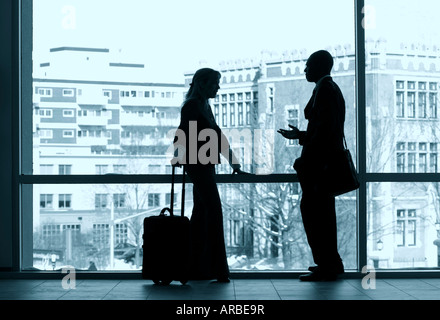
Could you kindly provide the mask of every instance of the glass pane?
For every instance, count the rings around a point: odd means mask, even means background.
[[[26,185],[23,194],[23,200],[34,198],[33,206],[26,209],[26,218],[33,221],[33,239],[29,237],[24,246],[25,269],[51,270],[70,265],[82,270],[88,270],[91,263],[99,270],[140,270],[142,266],[142,249],[143,219],[148,216],[158,215],[162,207],[169,206],[171,196],[169,186],[161,184],[153,185],[111,184],[107,185]],[[305,236],[299,207],[301,190],[298,184],[218,184],[223,206],[223,217],[226,248],[231,271],[303,270],[313,264],[310,250]],[[353,193],[337,198],[336,205],[337,210],[339,251],[347,269],[356,269],[356,195]],[[192,184],[188,183],[186,187],[185,215],[190,217],[193,208],[192,197]],[[181,190],[178,184],[175,190],[175,210],[180,213],[181,203]]]
[[[440,184],[437,182],[415,183],[368,183],[368,263],[376,268],[387,269],[404,269],[435,268],[440,267],[439,261],[440,243]]]
[[[303,270],[314,264],[304,231],[300,210],[301,189],[298,183],[262,183],[260,184],[224,184],[219,186],[222,198],[224,217],[225,238],[228,255],[228,259],[231,270],[251,271],[290,270]],[[336,198],[336,205],[338,229],[338,249],[346,269],[353,269],[357,268],[356,257],[356,193],[351,193],[343,197]]]
[[[148,216],[158,215],[163,207],[169,207],[171,197],[170,186],[161,184],[148,185],[142,184],[129,184],[85,185],[78,184],[64,185],[24,185],[23,202],[33,203],[33,207],[25,208],[28,221],[32,219],[33,239],[29,238],[24,245],[23,257],[25,262],[24,269],[57,270],[65,266],[72,266],[81,270],[89,270],[91,263],[99,270],[140,270],[142,263],[142,247],[143,219]],[[185,215],[190,216],[192,207],[192,184],[187,184],[187,199]],[[180,214],[181,202],[181,189],[176,187],[174,198],[176,211]],[[31,210],[31,214],[26,210]]]
[[[341,0],[337,7],[325,0],[294,2],[275,0],[261,7],[250,0],[239,1],[225,0],[215,10],[203,0],[177,1],[107,1],[105,6],[86,0],[33,1],[33,104],[24,106],[24,117],[32,120],[33,140],[23,147],[33,152],[31,171],[24,174],[91,174],[170,174],[169,148],[180,119],[180,109],[192,72],[201,67],[209,66],[222,71],[221,90],[211,104],[217,122],[232,139],[232,146],[242,161],[245,170],[259,174],[276,173],[293,173],[292,164],[302,149],[296,141],[286,141],[275,131],[292,124],[305,131],[307,124],[304,109],[312,94],[314,84],[305,81],[304,68],[310,54],[319,49],[328,49],[335,59],[332,76],[343,92],[346,102],[346,136],[351,153],[356,157],[356,109],[354,89],[354,9],[352,0]],[[118,269],[111,261],[108,233],[116,226],[111,223],[109,204],[130,217],[127,207],[142,211],[163,206],[168,188],[162,185],[146,187],[143,192],[148,194],[142,207],[134,206],[126,192],[108,189],[116,186],[66,185],[36,185],[26,187],[27,199],[34,205],[24,214],[26,229],[33,228],[34,241],[27,241],[28,267],[41,267],[41,262],[28,253],[38,250],[60,250],[56,264],[72,262],[79,268],[87,268],[92,258],[98,269]],[[246,260],[240,259],[244,252],[238,249],[245,239],[241,233],[242,223],[231,210],[231,219],[225,222],[231,269],[280,270],[304,269],[310,264],[304,237],[300,237],[300,227],[295,227],[295,233],[288,236],[289,245],[275,253],[276,243],[270,246],[262,235],[268,219],[259,207],[260,226],[252,225],[253,240],[246,243]],[[350,210],[342,208],[341,253],[348,268],[355,268],[355,206],[350,199]],[[313,12],[319,22],[305,32],[297,32],[309,24],[309,12]],[[91,253],[82,248],[78,261],[73,251],[74,243],[80,248],[85,245],[95,246]],[[127,226],[127,243],[136,246],[136,240]],[[229,166],[223,163],[218,169],[218,173],[231,173]],[[225,18],[236,23],[212,23]],[[79,222],[88,218],[88,227]],[[136,185],[123,185],[132,191]],[[82,235],[77,241],[72,233]],[[122,268],[139,268],[136,264]],[[291,213],[298,208],[286,208]],[[235,198],[227,203],[237,203]],[[158,188],[157,192],[148,190]]]
[[[439,142],[438,94],[440,81],[439,54],[440,32],[440,23],[437,15],[438,1],[432,0],[415,1],[409,0],[366,0],[365,14],[366,40],[366,94],[367,117],[366,121],[367,137],[367,171],[375,173],[385,172],[412,173],[436,173],[438,157],[436,149]],[[424,145],[431,144],[435,145],[435,150],[420,149],[420,144]]]
[[[276,0],[261,6],[250,0],[237,1],[225,0],[214,9],[203,0],[133,1],[107,1],[105,7],[92,1],[80,0],[66,1],[33,1],[33,107],[25,110],[26,117],[32,117],[33,130],[33,162],[33,174],[71,174],[148,173],[147,164],[165,166],[173,132],[179,124],[181,107],[189,78],[196,69],[207,65],[222,72],[220,96],[210,102],[218,124],[226,129],[248,130],[262,139],[266,150],[259,154],[255,151],[246,161],[259,173],[284,173],[298,155],[300,149],[297,142],[288,142],[275,131],[293,124],[305,130],[307,125],[304,109],[312,94],[314,83],[307,83],[303,72],[308,55],[319,49],[328,49],[335,58],[333,73],[335,82],[340,86],[346,100],[346,133],[350,148],[355,157],[354,33],[353,0],[341,0],[337,7],[325,0],[301,1]],[[309,13],[313,12],[317,24],[309,28]],[[139,158],[144,166],[127,165]],[[235,23],[212,23],[222,21],[226,18]],[[70,166],[68,170],[56,167],[61,165]],[[250,146],[258,140],[252,140],[247,142]]]

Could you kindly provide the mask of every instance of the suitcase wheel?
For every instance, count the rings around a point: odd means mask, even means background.
[[[152,282],[153,280],[154,284],[159,285],[168,285],[173,281],[171,280],[163,280],[153,279]]]

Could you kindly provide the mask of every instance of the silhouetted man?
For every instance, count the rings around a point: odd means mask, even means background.
[[[305,117],[308,121],[307,131],[301,131],[297,128],[289,125],[291,130],[278,130],[286,139],[299,139],[299,143],[303,146],[301,155],[294,163],[302,189],[302,197],[300,206],[304,227],[316,266],[309,268],[310,273],[299,277],[301,281],[322,281],[335,280],[338,274],[344,273],[344,268],[337,249],[337,233],[335,203],[335,197],[328,192],[326,186],[332,182],[325,178],[331,156],[339,149],[343,149],[343,135],[345,116],[345,101],[339,88],[330,75],[333,64],[333,58],[329,52],[322,50],[312,54],[307,61],[305,71],[307,81],[316,83],[313,94],[304,111]]]

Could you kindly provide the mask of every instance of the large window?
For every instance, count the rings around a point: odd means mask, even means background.
[[[159,212],[170,200],[169,150],[173,132],[179,124],[181,105],[193,73],[202,66],[209,66],[222,72],[221,89],[211,104],[217,121],[229,138],[245,170],[255,174],[249,183],[229,183],[231,169],[226,164],[218,165],[218,173],[226,179],[219,184],[224,210],[224,226],[231,270],[304,270],[312,261],[302,229],[298,206],[301,193],[292,164],[301,151],[296,142],[289,144],[275,131],[293,123],[305,131],[304,109],[313,91],[313,84],[307,82],[303,71],[309,55],[318,49],[328,49],[335,58],[334,78],[347,100],[346,134],[352,153],[356,156],[355,39],[354,1],[342,0],[337,7],[324,0],[293,2],[278,0],[265,4],[263,10],[252,1],[224,1],[214,9],[203,0],[172,1],[172,12],[168,2],[131,1],[121,6],[119,1],[108,2],[105,7],[86,0],[62,1],[33,1],[32,14],[33,19],[32,52],[33,70],[30,103],[23,106],[22,115],[31,125],[23,134],[23,172],[29,179],[23,190],[23,200],[33,204],[24,215],[25,230],[33,230],[33,241],[24,245],[24,268],[42,268],[40,254],[54,250],[59,258],[58,265],[71,264],[84,269],[91,260],[103,270],[140,268],[142,250],[139,235],[142,218]],[[357,269],[356,224],[357,217],[356,202],[358,196],[354,193],[338,199],[339,235],[342,255],[348,269]],[[47,242],[41,233],[48,224],[57,230],[79,223],[81,227],[76,241]],[[120,248],[112,228],[123,220],[126,226],[126,240]],[[313,10],[319,25],[308,28],[308,16]],[[137,259],[123,259],[123,254],[135,249]],[[192,195],[189,189],[186,214],[190,217]],[[67,259],[66,251],[81,252],[81,256]],[[131,183],[132,179],[141,176],[143,184]],[[236,23],[212,23],[226,18]],[[59,231],[56,237],[71,237]],[[256,24],[257,20],[271,23]]]
[[[439,23],[435,12],[438,7],[438,2],[426,0],[417,1],[391,1],[367,0],[366,6],[369,17],[369,26],[366,30],[366,104],[368,112],[366,120],[367,170],[371,173],[383,173],[374,176],[377,182],[370,180],[367,187],[368,229],[368,260],[377,267],[386,269],[407,268],[439,267],[439,242],[440,218],[438,184],[439,179],[437,166],[440,122],[437,116],[438,95],[440,80]]]
[[[296,1],[274,0],[257,6],[252,0],[225,0],[215,7],[203,0],[171,1],[108,1],[105,6],[86,0],[47,0],[43,1],[23,1],[23,61],[20,146],[20,208],[22,220],[22,269],[54,269],[46,262],[49,255],[57,256],[55,268],[70,264],[85,271],[92,260],[99,270],[140,270],[142,259],[142,219],[155,214],[170,203],[170,144],[180,119],[180,108],[192,76],[199,67],[209,66],[222,72],[219,95],[210,102],[215,119],[228,136],[245,170],[255,174],[244,178],[230,175],[231,169],[224,162],[217,169],[224,214],[225,239],[231,271],[302,271],[313,263],[299,213],[301,191],[292,164],[301,152],[300,144],[288,142],[275,132],[291,123],[305,131],[307,124],[303,111],[315,86],[305,80],[304,70],[308,56],[316,50],[327,49],[334,57],[332,76],[341,89],[346,101],[345,133],[348,146],[358,165],[361,189],[337,198],[338,236],[339,249],[347,269],[360,271],[367,263],[379,268],[437,268],[440,221],[438,187],[438,94],[440,82],[437,0],[337,0],[338,5],[326,0]],[[191,216],[192,190],[188,184],[185,215]],[[175,192],[176,208],[180,208],[180,193],[178,185]]]

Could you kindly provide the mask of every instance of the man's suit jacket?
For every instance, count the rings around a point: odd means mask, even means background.
[[[338,150],[344,149],[343,138],[345,115],[345,101],[340,89],[329,75],[320,80],[315,88],[313,94],[304,111],[308,124],[306,131],[300,131],[299,143],[303,146],[301,157],[296,160],[294,166],[299,175],[300,181],[302,176],[312,177],[316,175],[320,176],[326,169],[330,161],[333,154]]]

